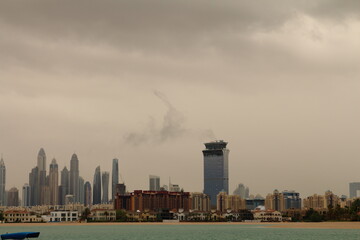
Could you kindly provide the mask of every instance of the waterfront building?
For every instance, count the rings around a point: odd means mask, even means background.
[[[4,211],[4,216],[5,222],[10,223],[26,223],[37,222],[41,222],[41,218],[37,217],[35,214],[31,214],[30,212],[22,210],[7,210],[9,211]]]
[[[137,190],[129,194],[123,195],[117,194],[114,205],[116,209],[123,209],[129,211],[136,212],[153,211],[158,212],[164,209],[179,211],[180,208],[185,212],[189,212],[190,200],[190,192],[179,192],[157,191],[147,191]]]
[[[114,158],[112,162],[112,180],[111,199],[114,199],[114,197],[116,194],[116,186],[119,182],[119,170],[118,159]]]
[[[160,177],[158,176],[153,175],[149,175],[149,190],[152,191],[159,191],[160,189]]]
[[[227,192],[220,192],[217,196],[217,211],[225,213],[227,210],[235,211],[236,212],[240,210],[246,209],[246,204],[245,199],[241,198],[237,195],[229,195],[225,193]]]
[[[299,193],[292,190],[290,191],[286,190],[280,193],[277,189],[275,190],[274,190],[273,194],[268,194],[265,201],[265,208],[270,210],[283,211],[290,209],[301,209],[301,200],[300,195]]]
[[[46,180],[46,175],[47,177],[46,170],[46,156],[45,152],[43,148],[42,147],[39,151],[37,159],[38,176],[37,191],[33,194],[36,194],[37,195],[36,200],[37,198],[37,203],[35,204],[41,205],[45,205],[46,203],[46,185],[47,187]]]
[[[5,206],[6,198],[5,200],[5,195],[6,177],[6,169],[5,164],[3,158],[4,157],[1,157],[0,162],[0,206]]]
[[[84,186],[84,191],[85,195],[84,200],[84,205],[87,206],[91,206],[92,204],[92,190],[90,182],[87,181]]]
[[[79,202],[79,197],[80,199],[79,192],[79,161],[77,155],[74,153],[71,158],[70,163],[70,185],[69,194],[74,196],[74,198],[75,202]]]
[[[109,203],[109,197],[108,199],[109,191],[109,172],[106,172],[106,171],[102,173],[102,194],[103,192],[102,199],[102,203],[107,204],[105,203]]]
[[[7,206],[19,206],[19,192],[17,188],[15,187],[14,187],[10,189],[7,194]]]
[[[228,143],[221,140],[221,141],[210,142],[205,144],[206,149],[203,150],[204,162],[204,193],[210,196],[211,202],[211,207],[216,209],[217,196],[220,192],[224,192],[229,193],[229,174],[228,163],[229,151],[226,147]]]
[[[359,198],[360,196],[360,182],[352,182],[350,183],[349,184],[349,188],[350,198]]]
[[[22,189],[22,206],[25,207],[30,207],[31,205],[31,189],[29,185],[30,184],[24,184],[23,188]]]
[[[253,212],[254,220],[257,220],[263,222],[282,222],[282,215],[279,211],[271,210],[256,210],[254,211]]]
[[[49,176],[49,182],[50,200],[50,205],[58,205],[59,195],[59,183],[58,185],[59,180],[58,165],[55,158],[54,158],[51,163],[50,165]]]
[[[282,196],[284,199],[284,205],[283,210],[294,209],[301,209],[301,200],[300,195],[299,193],[292,190],[290,191],[286,190],[282,192]]]
[[[59,188],[59,204],[61,205],[65,205],[65,196],[69,194],[70,186],[70,175],[69,171],[66,166],[65,166],[61,172],[61,185]]]
[[[93,205],[102,203],[101,202],[101,175],[100,166],[98,166],[95,170],[93,182]]]
[[[325,196],[323,195],[314,194],[314,195],[306,197],[308,198],[303,199],[303,208],[306,210],[313,209],[317,211],[322,210],[328,209],[327,208],[327,206],[325,204]]]
[[[85,187],[84,189],[85,182],[83,178],[81,177],[79,177],[79,181],[78,196],[79,196],[78,201],[80,204],[84,204],[85,200]]]
[[[43,219],[47,222],[74,222],[78,221],[79,217],[79,213],[76,211],[52,211],[49,216],[45,216],[45,219]]]
[[[92,221],[98,221],[102,222],[107,221],[116,221],[116,210],[102,209],[92,209],[91,211],[91,215],[89,216]]]
[[[329,190],[325,192],[325,206],[328,207],[330,206],[334,208],[338,205],[340,201],[340,197],[334,194],[333,193],[333,192]]]
[[[194,192],[190,193],[190,206],[189,208],[193,211],[202,212],[206,212],[210,211],[210,200],[209,196],[203,193],[197,192]]]
[[[276,189],[273,192],[273,194],[269,194],[266,196],[265,203],[265,209],[268,210],[273,210],[280,211],[284,210],[284,199],[281,193]]]
[[[254,210],[259,207],[265,205],[265,200],[261,195],[257,194],[255,197],[251,196],[245,200],[246,204],[246,209],[250,210]]]

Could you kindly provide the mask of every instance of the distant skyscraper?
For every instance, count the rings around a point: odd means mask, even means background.
[[[249,194],[250,196],[249,191],[249,187],[246,187],[245,192],[245,197],[246,199],[249,198]]]
[[[31,192],[30,197],[30,205],[33,206],[39,205],[39,198],[40,194],[39,187],[39,174],[38,167],[34,167],[30,173],[29,176],[29,183]]]
[[[71,158],[70,165],[70,185],[69,194],[74,196],[74,200],[75,202],[79,202],[79,162],[78,158],[76,154],[73,154]]]
[[[93,204],[100,204],[101,202],[101,173],[100,166],[98,166],[95,170],[93,182]]]
[[[153,175],[149,175],[149,190],[152,191],[159,191],[160,189],[160,177],[158,176]]]
[[[43,148],[42,147],[39,151],[37,161],[37,166],[39,170],[39,172],[42,171],[46,171],[46,156],[45,152]]]
[[[40,205],[44,205],[46,200],[46,156],[45,152],[43,148],[42,147],[39,151],[37,159],[38,177],[38,203],[36,204]]]
[[[249,188],[244,185],[245,184],[240,183],[236,189],[234,190],[233,194],[236,195],[240,196],[241,198],[245,199],[249,198]]]
[[[78,194],[79,198],[79,202],[80,204],[84,204],[85,200],[85,194],[84,189],[85,191],[84,187],[85,183],[84,185],[84,179],[81,177],[79,177],[79,192]]]
[[[1,156],[0,165],[0,206],[5,206],[5,201],[6,201],[5,197],[5,193],[6,177],[6,169],[4,161],[2,157]]]
[[[114,158],[116,159],[113,159],[112,166],[112,190],[111,195],[112,193],[111,199],[114,199],[114,197],[116,193],[116,186],[119,182],[119,172],[118,159]]]
[[[84,205],[87,206],[91,206],[92,204],[92,191],[90,182],[87,181],[84,186],[84,195],[85,193],[84,200]]]
[[[7,206],[18,206],[19,204],[19,192],[17,188],[14,187],[9,190],[7,196],[8,194],[7,198],[8,196],[7,202]]]
[[[350,198],[355,198],[360,197],[360,182],[352,182],[348,184],[350,185],[349,186]]]
[[[50,200],[50,205],[56,205],[58,204],[59,196],[59,181],[58,164],[56,163],[56,159],[54,158],[51,163],[50,165],[49,176],[49,182]]]
[[[65,166],[61,172],[61,184],[59,190],[59,203],[60,205],[64,205],[65,203],[65,196],[69,194],[70,184],[70,176],[69,171]]]
[[[109,201],[108,194],[109,196],[109,172],[103,172],[102,175],[102,190],[103,194],[102,199],[102,203],[108,203]]]
[[[204,160],[204,193],[210,196],[211,202],[211,207],[216,209],[217,197],[218,193],[223,192],[229,193],[229,176],[228,161],[229,151],[226,147],[228,142],[220,141],[215,142],[205,143],[206,148],[203,152]]]
[[[22,189],[22,205],[23,207],[27,207],[31,206],[31,189],[29,185],[30,184],[24,184],[24,185]]]

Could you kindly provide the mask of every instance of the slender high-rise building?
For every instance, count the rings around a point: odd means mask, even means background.
[[[118,159],[114,158],[116,159],[113,159],[112,166],[112,186],[111,199],[114,199],[114,197],[116,193],[116,186],[119,182],[119,172]]]
[[[204,143],[206,148],[203,152],[204,160],[204,193],[210,196],[211,204],[211,208],[216,208],[217,199],[217,195],[221,192],[225,192],[229,195],[229,176],[228,161],[229,151],[226,147],[228,142],[221,141],[217,141],[208,143]]]
[[[70,189],[69,194],[70,194],[74,196],[74,200],[75,202],[79,202],[79,163],[78,158],[76,154],[73,154],[71,158],[70,165]]]
[[[6,177],[6,169],[4,161],[2,157],[1,156],[0,165],[0,206],[5,206],[5,201],[6,201],[5,197],[5,193]]]
[[[30,196],[30,204],[31,206],[35,206],[39,205],[39,198],[40,194],[39,187],[39,172],[38,167],[34,167],[30,173],[29,176],[29,184],[31,193]]]
[[[39,200],[38,205],[44,205],[46,200],[46,156],[45,152],[43,148],[42,147],[39,151],[37,159],[38,177],[38,198]]]
[[[93,204],[100,204],[101,202],[101,173],[100,166],[98,166],[95,170],[93,182]]]
[[[149,190],[152,191],[160,191],[160,177],[158,176],[153,175],[149,175]]]
[[[58,191],[59,193],[59,186],[58,182],[59,177],[58,168],[58,164],[56,163],[56,159],[54,158],[51,163],[50,165],[49,176],[49,182],[50,200],[50,205],[56,205],[58,204],[59,196]]]
[[[85,199],[84,186],[85,182],[84,184],[84,180],[80,175],[79,180],[79,192],[78,190],[79,202],[80,204],[84,204]]]
[[[103,172],[102,175],[102,192],[103,194],[102,199],[102,203],[106,203],[105,204],[109,202],[109,197],[108,199],[109,191],[109,172]]]
[[[30,207],[31,205],[31,189],[29,185],[30,184],[24,184],[23,188],[22,189],[22,206],[25,207]]]
[[[87,206],[91,206],[92,204],[92,191],[90,182],[87,181],[84,186],[84,195],[85,193],[84,201],[84,205]]]
[[[70,175],[68,170],[65,166],[61,172],[61,184],[59,188],[59,204],[61,205],[65,205],[65,196],[69,194],[70,182]]]

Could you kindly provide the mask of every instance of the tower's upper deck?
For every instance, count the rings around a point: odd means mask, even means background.
[[[207,143],[204,143],[207,150],[220,150],[225,149],[228,143],[222,140],[218,140],[220,141],[215,141]]]

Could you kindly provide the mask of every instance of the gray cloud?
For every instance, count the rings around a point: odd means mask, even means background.
[[[170,1],[164,0],[106,0],[102,1],[42,0],[27,1],[17,0],[2,0],[0,5],[0,151],[5,154],[10,176],[21,176],[8,181],[19,187],[27,180],[27,171],[33,167],[39,146],[45,147],[46,152],[57,157],[62,165],[66,165],[74,149],[78,152],[85,179],[91,180],[93,169],[101,163],[103,170],[115,154],[120,159],[124,159],[122,167],[130,189],[140,187],[148,180],[138,178],[159,170],[168,175],[171,168],[176,165],[176,170],[171,173],[186,190],[201,191],[202,142],[215,139],[210,128],[227,141],[231,150],[231,186],[241,181],[249,184],[253,191],[264,194],[274,188],[294,188],[305,193],[319,192],[329,188],[346,194],[346,181],[356,181],[357,168],[347,169],[349,165],[357,166],[360,111],[356,106],[359,101],[360,50],[358,40],[360,25],[359,16],[360,2],[356,0],[264,0],[254,1],[232,0],[217,1],[199,0]],[[330,165],[326,170],[333,178],[314,185],[319,179],[318,170]],[[248,169],[256,169],[256,173],[272,180],[266,182],[254,180],[254,171]],[[278,172],[278,166],[284,166],[283,176],[277,179],[272,173]],[[184,178],[182,172],[188,172],[194,179]],[[161,89],[169,98],[160,92],[153,93],[152,89]],[[20,174],[17,170],[19,165],[24,166]],[[282,181],[284,177],[288,179],[288,186]],[[131,174],[135,168],[138,174]],[[176,152],[183,148],[181,155]]]
[[[154,144],[162,143],[176,139],[185,136],[195,137],[198,139],[214,139],[214,135],[211,129],[205,130],[195,130],[189,129],[185,127],[185,116],[180,112],[171,104],[166,95],[161,92],[157,90],[154,90],[154,95],[159,98],[166,107],[166,112],[164,116],[160,128],[157,124],[154,118],[150,116],[147,126],[140,132],[133,132],[127,133],[124,137],[124,143],[136,146],[147,143]]]

